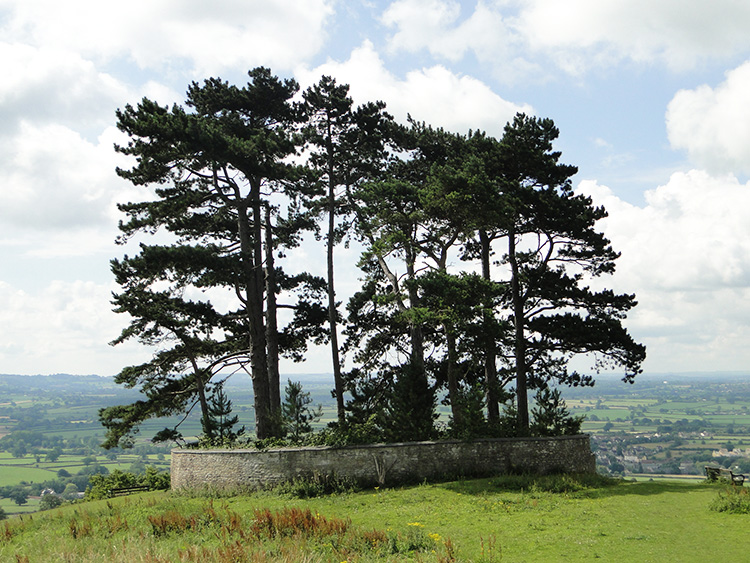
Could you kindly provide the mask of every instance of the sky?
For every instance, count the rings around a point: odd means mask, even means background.
[[[398,121],[408,116],[459,133],[480,129],[499,137],[506,122],[518,111],[553,119],[560,130],[561,161],[580,168],[572,183],[610,213],[598,226],[621,254],[615,274],[605,284],[619,292],[635,293],[639,303],[625,322],[634,338],[648,347],[645,372],[742,371],[750,366],[750,30],[750,4],[745,0],[489,0],[478,1],[432,0],[360,1],[349,0],[133,0],[126,5],[98,0],[0,0],[0,373],[114,375],[125,366],[147,361],[152,351],[133,343],[109,346],[128,320],[111,311],[111,293],[117,290],[108,263],[128,250],[114,244],[120,215],[115,204],[143,199],[147,194],[116,176],[114,168],[131,164],[112,147],[125,141],[115,126],[115,110],[146,96],[163,104],[181,103],[189,83],[217,76],[236,84],[245,84],[248,69],[264,65],[282,78],[295,78],[304,89],[327,74],[348,85],[355,104],[382,99]],[[314,350],[305,364],[284,366],[285,374],[330,372],[327,355]],[[303,250],[295,260],[320,275],[323,258]],[[345,293],[358,287],[355,275],[338,286]]]

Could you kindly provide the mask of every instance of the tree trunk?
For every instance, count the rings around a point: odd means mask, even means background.
[[[410,326],[410,344],[411,344],[409,373],[412,380],[411,390],[413,394],[412,426],[417,432],[416,439],[429,439],[433,432],[434,422],[433,416],[434,410],[434,405],[431,395],[425,367],[424,336],[422,326],[417,322],[411,321]],[[416,277],[415,266],[415,258],[413,249],[407,248],[405,252],[407,277],[410,281],[414,281]],[[419,296],[415,283],[408,283],[409,308],[413,310],[419,306]]]
[[[335,218],[336,206],[333,155],[333,145],[331,139],[331,126],[329,117],[327,123],[328,181],[328,225],[327,248],[327,279],[328,309],[332,363],[337,410],[338,424],[343,427],[345,423],[344,388],[341,373],[337,327],[337,314],[334,281]]]
[[[524,332],[524,325],[525,321],[523,301],[519,276],[519,270],[516,251],[515,230],[511,229],[508,235],[509,245],[508,257],[511,268],[511,289],[513,306],[515,333],[516,387],[517,413],[517,431],[519,436],[527,436],[529,432],[529,419],[527,387],[526,344]]]
[[[265,265],[266,311],[266,331],[269,393],[269,407],[274,424],[278,424],[281,419],[280,380],[276,292],[277,288],[273,242],[273,233],[271,221],[271,205],[265,204],[265,252],[266,256]]]
[[[206,394],[206,387],[207,383],[202,376],[202,371],[199,367],[196,359],[192,355],[189,359],[193,368],[197,389],[198,397],[202,415],[201,418],[202,427],[204,434],[207,434],[208,426],[208,422],[210,418],[210,414]]]
[[[248,319],[250,356],[251,360],[251,374],[253,385],[256,426],[256,437],[261,440],[274,435],[270,407],[266,339],[263,305],[263,291],[264,283],[261,265],[262,261],[261,226],[262,221],[259,196],[257,193],[252,203],[253,222],[252,229],[249,223],[248,210],[245,205],[238,205],[238,224],[246,288],[246,308]],[[253,186],[254,191],[259,190],[259,186]]]
[[[412,322],[410,326],[411,352],[410,357],[412,368],[419,378],[426,380],[424,360],[424,340],[422,328],[418,323]],[[412,249],[407,249],[405,253],[406,257],[406,263],[407,279],[413,282],[416,278],[415,265],[415,260]],[[410,283],[408,288],[409,302],[409,307],[413,309],[419,306],[419,298],[415,283]]]
[[[485,303],[484,321],[486,328],[486,333],[484,366],[486,393],[486,402],[489,424],[496,424],[499,420],[499,408],[498,389],[497,368],[496,363],[497,347],[493,330],[489,330],[492,320],[492,303]],[[479,230],[481,249],[482,275],[485,280],[491,281],[490,258],[490,240],[486,231]]]

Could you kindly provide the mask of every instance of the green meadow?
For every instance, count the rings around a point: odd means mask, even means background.
[[[81,503],[0,523],[0,560],[29,562],[124,562],[220,561],[355,562],[386,561],[459,562],[535,562],[584,561],[653,562],[744,561],[748,555],[750,515],[711,511],[710,506],[725,487],[701,482],[647,481],[632,482],[572,477],[540,478],[507,477],[345,493],[303,500],[269,492],[222,497],[159,492]]]
[[[132,464],[140,461],[158,468],[169,468],[169,455],[163,455],[159,457],[155,455],[143,456],[124,454],[119,454],[114,460],[110,460],[103,456],[85,456],[63,455],[55,462],[44,461],[43,456],[38,463],[33,456],[26,456],[22,458],[15,458],[6,452],[0,452],[0,485],[16,484],[22,481],[31,482],[39,482],[55,478],[61,469],[73,474],[93,463],[105,467],[110,471],[115,469],[128,470]],[[88,459],[88,463],[84,460]]]

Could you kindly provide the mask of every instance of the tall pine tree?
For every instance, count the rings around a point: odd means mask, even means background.
[[[250,80],[245,87],[237,87],[215,78],[189,86],[185,107],[175,105],[170,109],[145,99],[136,107],[129,106],[117,112],[118,128],[131,137],[127,145],[116,147],[119,152],[137,158],[136,164],[128,170],[119,169],[118,174],[135,184],[155,186],[156,199],[120,206],[130,219],[120,226],[126,237],[141,232],[152,233],[162,229],[172,233],[176,239],[169,249],[174,261],[191,259],[185,249],[190,246],[212,250],[206,258],[205,287],[225,287],[238,297],[238,308],[229,315],[242,321],[234,326],[241,331],[250,356],[255,406],[257,437],[262,438],[280,435],[280,400],[278,390],[278,373],[272,369],[278,352],[272,345],[269,363],[269,338],[276,338],[276,332],[267,333],[267,279],[276,269],[267,270],[267,235],[273,231],[265,211],[275,198],[289,192],[296,168],[286,160],[297,151],[299,142],[295,130],[300,116],[291,100],[299,86],[292,80],[282,81],[262,67],[249,72]]]

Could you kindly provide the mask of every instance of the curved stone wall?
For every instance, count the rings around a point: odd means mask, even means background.
[[[251,450],[171,450],[171,481],[173,489],[210,487],[215,488],[263,488],[299,477],[330,476],[351,479],[363,486],[398,484],[459,477],[486,476],[523,472],[542,474],[558,472],[595,473],[595,458],[591,451],[588,434],[550,438],[517,438],[464,441],[447,441],[368,445],[337,448],[327,447],[288,448],[263,451]]]

